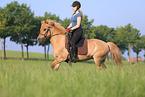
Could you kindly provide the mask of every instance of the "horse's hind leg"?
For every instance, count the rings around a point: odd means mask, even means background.
[[[97,70],[102,69],[101,58],[100,58],[95,55],[94,58],[95,63],[97,66]]]
[[[104,63],[105,62],[105,58],[103,61],[101,61],[102,66],[105,70],[106,68],[106,67]]]
[[[106,67],[103,61],[102,63],[101,63],[103,68],[106,69]]]

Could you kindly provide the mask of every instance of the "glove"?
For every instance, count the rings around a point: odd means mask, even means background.
[[[66,27],[66,31],[69,32],[72,30],[67,28]]]

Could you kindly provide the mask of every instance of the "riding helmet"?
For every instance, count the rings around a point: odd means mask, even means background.
[[[72,5],[72,7],[73,7],[77,6],[78,8],[78,10],[81,6],[80,2],[78,1],[74,1]]]

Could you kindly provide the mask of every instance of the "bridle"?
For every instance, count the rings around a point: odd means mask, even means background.
[[[48,31],[50,31],[50,34],[48,38],[50,38],[57,35],[61,35],[62,33],[52,35],[51,30],[48,28],[45,34],[39,33],[39,34],[43,35],[46,39],[47,37]],[[65,34],[67,33],[66,31]]]
[[[46,38],[49,30],[50,32],[50,36],[51,34],[51,30],[48,28],[45,34],[39,33],[40,34],[44,36]]]

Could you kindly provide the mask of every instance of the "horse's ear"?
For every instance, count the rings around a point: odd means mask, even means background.
[[[50,24],[48,25],[54,26],[54,22],[49,20],[45,20],[45,23]]]
[[[45,20],[45,22],[47,25],[49,21],[47,20]]]
[[[43,22],[45,21],[41,21],[41,24],[45,23]]]

